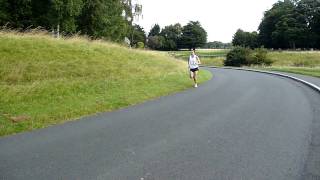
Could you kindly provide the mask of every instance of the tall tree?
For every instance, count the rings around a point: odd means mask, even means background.
[[[293,13],[295,5],[293,1],[291,0],[283,0],[285,1],[280,1],[274,4],[272,8],[270,10],[266,11],[262,20],[262,21],[259,26],[259,40],[261,44],[262,45],[268,48],[278,47],[278,44],[274,40],[272,37],[272,33],[277,29],[276,25],[280,20],[283,16]]]
[[[303,35],[308,37],[305,40],[308,47],[316,48],[320,48],[320,1],[316,0],[303,0],[299,1],[297,6],[297,10],[303,17],[308,30],[308,33],[307,33]]]
[[[1,0],[0,5],[3,7],[0,7],[1,12],[0,13],[0,21],[1,25],[8,23],[9,23],[10,27],[17,28],[21,28],[23,29],[28,27],[32,25],[32,13],[31,0]]]
[[[80,16],[78,20],[79,24],[79,30],[84,34],[86,34],[94,38],[101,38],[101,37],[112,40],[117,41],[122,41],[127,33],[128,31],[128,24],[124,17],[122,16],[123,12],[123,5],[121,1],[117,0],[86,0],[82,11]]]
[[[218,41],[212,41],[214,42],[209,42],[204,45],[203,48],[214,49],[227,49],[232,47],[232,44],[230,43],[225,43]]]
[[[180,40],[182,33],[182,28],[180,24],[178,22],[177,24],[166,26],[160,33],[161,36],[164,37],[165,41],[163,46],[163,50],[177,50],[178,46],[177,45],[179,40]]]
[[[207,33],[203,27],[201,26],[200,22],[196,21],[190,21],[187,25],[182,28],[182,35],[179,42],[179,47],[182,48],[186,48],[190,49],[198,47],[202,47],[207,41]]]
[[[239,46],[251,48],[257,48],[258,46],[258,36],[257,32],[246,32],[240,29],[238,29],[236,33],[235,33],[233,37],[232,44],[235,46]]]
[[[157,50],[162,50],[164,46],[165,40],[165,38],[161,36],[150,36],[149,38],[148,36],[147,46],[152,49]]]
[[[148,37],[153,36],[158,36],[160,34],[160,30],[161,30],[159,25],[157,24],[155,24],[151,29],[149,33],[148,32]]]
[[[141,26],[137,25],[136,25],[132,28],[134,28],[133,31],[131,42],[131,46],[136,46],[138,42],[143,42],[145,45],[146,41],[146,35],[144,30]]]
[[[297,47],[303,47],[305,46],[304,42],[308,32],[306,28],[306,24],[300,22],[299,19],[299,14],[293,13],[294,14],[289,14],[281,17],[280,19],[275,26],[276,28],[273,32],[271,36],[272,37],[272,41],[275,47],[288,49],[287,48],[295,49]]]
[[[10,18],[8,11],[7,12],[8,7],[8,3],[7,0],[0,0],[0,25],[5,25],[9,20],[9,16]]]
[[[33,0],[31,1],[32,11],[32,25],[35,26],[39,26],[43,27],[47,29],[51,29],[54,26],[56,26],[56,23],[55,25],[51,23],[55,20],[49,18],[56,18],[55,16],[50,14],[52,11],[53,6],[54,2],[53,0]]]
[[[48,17],[51,25],[53,27],[60,26],[61,31],[63,31],[67,33],[72,33],[76,31],[77,27],[77,18],[80,14],[82,9],[83,4],[83,0],[52,0],[51,2],[51,6]]]
[[[294,48],[292,49],[299,48],[311,47],[316,42],[311,39],[315,39],[313,35],[317,33],[312,33],[310,25],[312,20],[311,20],[314,15],[313,13],[319,6],[316,8],[311,6],[318,1],[312,0],[284,0],[285,1],[280,1],[274,4],[272,8],[266,12],[264,17],[259,27],[259,40],[261,44],[268,48]]]

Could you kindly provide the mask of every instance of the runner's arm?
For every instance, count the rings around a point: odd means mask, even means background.
[[[200,58],[197,56],[198,64],[201,64]]]

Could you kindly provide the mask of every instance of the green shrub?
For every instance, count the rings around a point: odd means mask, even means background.
[[[238,46],[234,48],[227,54],[227,57],[225,61],[224,60],[224,65],[227,66],[234,66],[239,67],[243,65],[248,65],[248,61],[251,51],[250,49]]]
[[[268,58],[267,53],[268,55],[268,53],[267,49],[263,48],[258,48],[254,50],[250,55],[247,60],[249,66],[250,65],[265,65],[270,66],[272,64],[272,60]]]
[[[143,42],[138,42],[137,45],[138,50],[139,49],[143,49],[145,45],[144,44]]]
[[[267,49],[263,48],[258,48],[254,50],[253,50],[243,47],[238,46],[238,47],[233,48],[227,55],[227,57],[223,64],[226,66],[234,66],[239,67],[245,65],[245,66],[258,65],[264,65],[269,66],[274,62],[267,56],[268,52]]]

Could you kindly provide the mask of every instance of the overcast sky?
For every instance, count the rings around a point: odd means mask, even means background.
[[[271,8],[274,3],[279,0],[138,0],[139,3],[143,5],[143,19],[140,19],[137,23],[141,25],[146,31],[148,33],[152,26],[157,23],[163,28],[164,26],[176,23],[179,23],[183,25],[190,21],[199,21],[208,33],[208,41],[214,41],[231,42],[233,35],[239,27],[240,28],[246,31],[256,31],[259,25],[265,11]]]

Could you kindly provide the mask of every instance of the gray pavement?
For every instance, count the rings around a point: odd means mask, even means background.
[[[313,90],[295,81],[270,75],[251,72],[219,69],[210,69],[214,74],[214,78],[196,89],[192,89],[176,94],[110,113],[103,113],[77,121],[40,130],[8,137],[0,138],[0,179],[12,180],[19,179],[54,179],[71,180],[75,179],[134,180],[207,180],[257,180],[320,179],[320,95]]]

